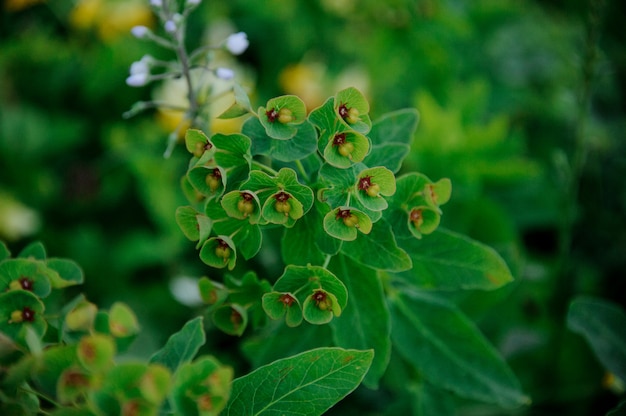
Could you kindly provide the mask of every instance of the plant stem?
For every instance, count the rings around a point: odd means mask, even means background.
[[[263,170],[275,176],[278,175],[278,172],[272,168],[260,162],[252,160],[252,166],[259,168],[261,170]]]
[[[327,269],[330,262],[333,256],[329,254],[327,254],[325,258],[324,263],[322,266],[322,268]]]
[[[302,175],[308,184],[310,182],[310,178],[305,169],[301,161],[299,159],[295,161],[295,163],[299,171]]]

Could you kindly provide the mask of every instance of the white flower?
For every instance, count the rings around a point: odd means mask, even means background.
[[[164,25],[165,30],[169,33],[174,33],[176,30],[176,23],[172,20],[167,20]]]
[[[135,37],[139,39],[145,38],[150,33],[150,29],[148,27],[139,25],[140,26],[133,26],[131,30],[131,34]]]
[[[230,35],[226,40],[225,44],[228,51],[234,55],[240,55],[249,47],[249,43],[246,32],[239,32]]]
[[[154,7],[158,8],[162,7],[163,3],[162,0],[150,0],[150,4]]]
[[[149,74],[150,70],[150,68],[147,62],[143,61],[139,61],[133,62],[130,67],[130,73],[131,75],[144,74]]]
[[[132,87],[140,87],[145,85],[148,83],[149,73],[144,72],[140,72],[140,73],[131,74],[126,80],[126,84]]]
[[[223,80],[229,80],[233,79],[235,74],[233,70],[229,68],[220,67],[215,70],[215,75],[219,78]]]

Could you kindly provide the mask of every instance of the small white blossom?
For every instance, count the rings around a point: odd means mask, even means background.
[[[162,0],[150,0],[150,4],[154,7],[158,8],[162,7],[163,3]]]
[[[149,28],[145,26],[133,26],[131,30],[131,34],[135,37],[139,39],[145,38],[150,32]]]
[[[216,76],[221,79],[224,80],[229,80],[233,79],[235,74],[233,70],[228,68],[220,67],[215,70],[215,72]]]
[[[249,47],[249,43],[246,32],[239,32],[230,35],[226,40],[225,44],[228,51],[234,55],[240,55]]]
[[[172,20],[167,20],[164,25],[165,30],[169,33],[174,33],[176,30],[176,23]]]
[[[141,72],[143,73],[139,73],[131,74],[126,80],[126,84],[132,87],[140,87],[145,85],[148,83],[149,73]]]
[[[201,0],[186,0],[186,6],[189,7],[194,7],[200,4],[201,2]]]
[[[149,74],[150,70],[148,63],[140,60],[140,61],[133,62],[130,67],[130,73],[131,75],[142,74]]]

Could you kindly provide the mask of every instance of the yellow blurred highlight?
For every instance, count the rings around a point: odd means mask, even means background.
[[[103,41],[108,42],[112,41],[121,36],[127,36],[132,27],[139,25],[150,27],[154,27],[155,23],[155,19],[147,3],[140,1],[80,0],[76,6],[72,11],[70,17],[70,22],[74,27],[84,30],[92,28],[96,30],[99,36]]]
[[[604,388],[609,390],[616,394],[621,395],[626,391],[626,387],[623,380],[622,380],[614,374],[610,372],[606,372],[602,380],[602,384]]]
[[[4,9],[10,12],[14,12],[22,10],[40,3],[45,3],[47,0],[4,0]]]
[[[326,89],[324,85],[326,70],[325,66],[320,63],[298,63],[286,67],[281,73],[279,77],[279,82],[281,87],[285,93],[299,96],[305,102],[306,106],[309,111],[323,104],[324,100],[327,98],[325,94]]]

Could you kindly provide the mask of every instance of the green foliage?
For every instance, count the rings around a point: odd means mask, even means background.
[[[105,414],[236,414],[242,404],[264,408],[267,392],[286,391],[286,400],[270,404],[268,409],[342,415],[557,413],[576,415],[624,412],[622,313],[617,306],[623,298],[621,274],[624,268],[623,163],[623,51],[617,2],[418,1],[209,1],[117,1],[37,2],[6,0],[0,21],[0,240],[0,327],[0,414],[100,415]],[[284,365],[308,369],[303,358],[312,350],[338,356],[365,354],[362,379],[325,378],[339,360],[319,360],[323,382],[308,391],[300,376],[282,378]],[[236,62],[224,33],[236,27],[250,36],[250,49]],[[131,90],[121,83],[131,61],[144,56],[131,67],[131,78],[144,63],[150,89]],[[147,37],[131,40],[128,30],[137,24],[150,28]],[[340,387],[346,394],[309,398]],[[197,291],[179,285],[197,279]],[[167,161],[160,157],[168,133]],[[47,257],[47,250],[73,260]],[[45,240],[28,246],[27,237]],[[154,119],[143,111],[156,107]],[[75,294],[83,282],[86,296]]]
[[[365,375],[373,357],[373,351],[344,350],[337,348],[319,348],[289,358],[278,360],[268,365],[261,367],[249,374],[233,382],[231,399],[228,404],[225,414],[232,415],[280,415],[288,413],[320,415],[335,403],[356,388]]]

